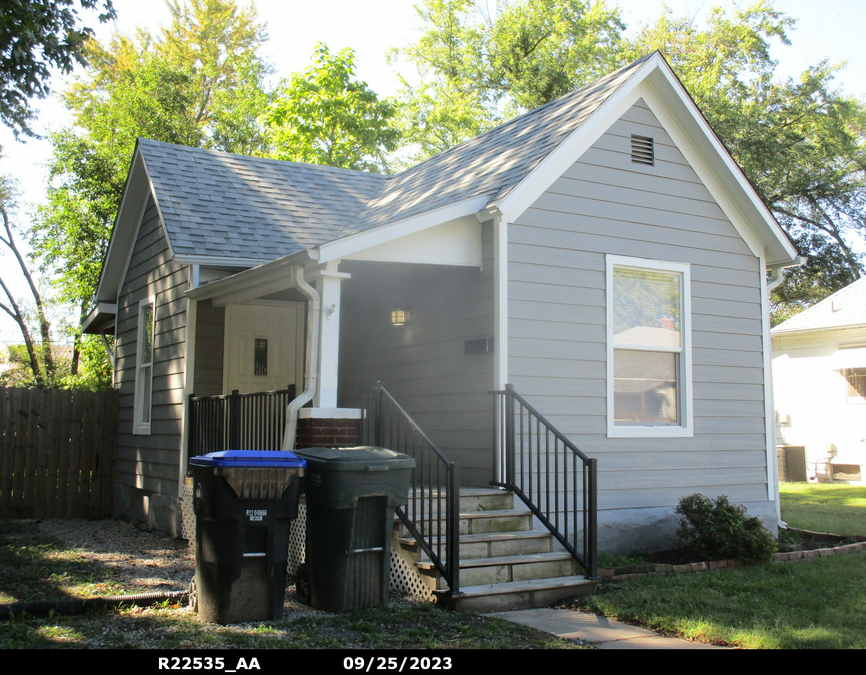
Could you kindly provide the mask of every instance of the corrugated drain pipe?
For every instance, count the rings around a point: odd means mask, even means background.
[[[305,376],[305,390],[288,405],[286,427],[283,439],[282,450],[293,450],[295,445],[299,410],[307,403],[312,400],[317,390],[318,370],[319,330],[321,307],[321,299],[316,290],[304,280],[304,266],[298,265],[293,267],[295,287],[309,299],[308,312],[308,325]]]
[[[54,601],[41,601],[19,602],[10,604],[0,605],[0,620],[8,619],[17,614],[27,614],[33,616],[48,616],[53,611],[58,614],[80,614],[96,607],[115,607],[121,605],[149,606],[169,600],[175,600],[183,604],[189,599],[189,591],[173,591],[171,592],[154,592],[131,595],[110,596]]]

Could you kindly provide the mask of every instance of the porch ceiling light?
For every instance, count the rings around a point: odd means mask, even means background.
[[[411,319],[411,312],[407,309],[395,309],[391,311],[391,324],[394,326],[402,326],[409,323]]]

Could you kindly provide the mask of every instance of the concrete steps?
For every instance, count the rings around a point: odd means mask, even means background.
[[[598,582],[574,575],[574,562],[568,553],[558,550],[552,535],[545,530],[533,530],[533,515],[528,511],[515,509],[513,494],[499,490],[462,488],[460,497],[459,538],[460,554],[460,593],[451,592],[417,542],[410,536],[400,521],[397,525],[397,545],[402,555],[415,566],[439,602],[459,610],[492,611],[545,606],[563,598],[572,597],[593,591]],[[443,530],[445,521],[434,518],[428,530],[434,534],[431,543],[435,551],[439,543],[437,534]],[[435,512],[435,499],[425,501],[424,512]]]

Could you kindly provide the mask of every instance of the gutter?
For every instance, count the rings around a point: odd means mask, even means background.
[[[321,299],[316,290],[304,280],[304,265],[295,265],[292,269],[295,287],[308,298],[308,323],[305,377],[305,391],[292,401],[287,408],[287,420],[281,449],[292,451],[295,446],[299,410],[307,403],[312,400],[317,390],[318,370],[319,332],[321,310]]]

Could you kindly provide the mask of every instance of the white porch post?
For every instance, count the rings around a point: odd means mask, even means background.
[[[508,264],[508,223],[506,218],[499,216],[494,219],[494,369],[494,380],[493,385],[495,390],[503,390],[508,382]],[[495,453],[494,464],[496,468],[495,480],[502,482],[505,478],[504,438],[499,437],[505,423],[501,420],[495,420]]]
[[[339,358],[341,280],[350,278],[350,274],[337,272],[340,260],[330,261],[322,268],[315,270],[313,277],[316,284],[316,289],[321,298],[322,308],[320,322],[319,378],[317,390],[312,403],[315,408],[337,408],[337,398]]]

